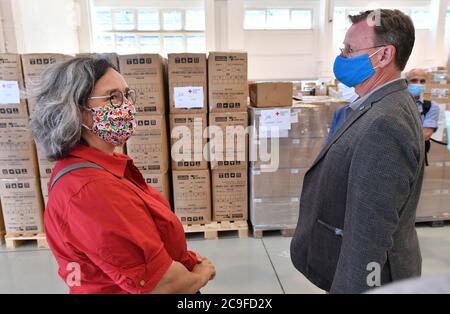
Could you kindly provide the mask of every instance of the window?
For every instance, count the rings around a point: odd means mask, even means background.
[[[292,10],[291,13],[291,28],[294,29],[312,29],[312,11],[310,10]]]
[[[149,31],[160,30],[160,20],[159,11],[155,10],[139,10],[138,21],[138,30]]]
[[[120,54],[147,53],[158,53],[164,55],[168,53],[191,52],[206,52],[205,28],[205,14],[204,9],[197,8],[179,9],[159,9],[143,7],[141,8],[110,8],[102,6],[94,8],[93,21],[93,46],[96,52],[116,52]]]
[[[161,49],[161,41],[160,36],[141,36],[140,39],[140,48],[142,53],[160,53]]]
[[[312,29],[312,10],[306,9],[246,9],[245,12],[244,29],[249,30],[283,30],[288,29],[292,30],[305,29]]]
[[[205,14],[203,10],[187,10],[186,13],[186,22],[185,29],[188,30],[199,30],[204,31],[205,29]]]
[[[414,24],[416,29],[429,29],[431,25],[430,24],[430,12],[428,8],[412,8],[411,11],[410,16],[413,21]]]
[[[113,16],[114,30],[126,31],[135,29],[135,12],[132,10],[119,10],[113,12]]]

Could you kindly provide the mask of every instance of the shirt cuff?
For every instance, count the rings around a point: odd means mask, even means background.
[[[173,263],[172,259],[164,249],[163,249],[146,264],[124,270],[120,270],[120,279],[115,283],[131,294],[147,294],[152,292]]]
[[[191,251],[188,251],[187,254],[186,258],[183,262],[182,264],[191,272],[193,271],[194,267],[198,264],[199,264],[197,260],[197,254]]]

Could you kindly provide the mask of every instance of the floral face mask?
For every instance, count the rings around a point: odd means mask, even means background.
[[[104,141],[113,145],[114,146],[122,146],[127,142],[134,132],[136,127],[136,109],[134,105],[127,101],[126,101],[120,106],[116,107],[110,103],[104,106],[85,109],[91,111],[94,123],[91,129],[83,123],[83,127],[95,134]]]

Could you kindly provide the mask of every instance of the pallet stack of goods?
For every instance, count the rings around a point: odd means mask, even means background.
[[[136,90],[137,120],[137,127],[135,132],[127,143],[126,148],[127,154],[133,159],[135,164],[143,175],[147,183],[164,195],[164,196],[170,203],[171,199],[169,176],[169,160],[167,126],[166,113],[166,97],[164,79],[164,61],[161,56],[154,54],[142,54],[138,55],[127,55],[119,56],[119,64],[120,72],[131,89]]]
[[[0,162],[1,166],[0,183],[0,190],[2,209],[6,232],[5,239],[8,247],[13,248],[21,239],[34,239],[40,241],[43,231],[43,215],[44,207],[40,184],[40,178],[37,153],[29,125],[29,115],[32,111],[35,103],[34,99],[28,99],[28,110],[25,95],[25,88],[30,86],[34,79],[38,76],[39,72],[57,61],[50,55],[27,55],[21,56],[12,54],[0,55],[0,77],[2,89],[0,102],[5,110],[0,121]]]
[[[425,172],[421,196],[418,207],[417,214],[417,222],[431,222],[436,225],[441,225],[445,221],[450,219],[450,153],[446,146],[432,142],[430,151],[428,155],[429,166],[425,168]],[[426,89],[423,98],[437,103],[440,109],[440,114],[439,127],[433,138],[444,143],[448,143],[448,139],[447,124],[445,120],[445,111],[450,109],[450,91],[449,78],[447,74],[438,68],[428,74],[431,82],[426,84]]]
[[[207,136],[203,136],[207,127],[207,67],[206,54],[168,54],[168,75],[171,141],[172,172],[174,211],[185,226],[192,225],[206,224],[211,222],[211,178],[208,163],[207,150],[204,154],[207,141]]]
[[[233,53],[211,52],[208,59],[209,87],[209,109],[210,143],[212,178],[213,220],[221,223],[225,222],[244,223],[248,220],[248,138],[247,134],[248,120],[248,58],[247,53]]]
[[[288,83],[255,83],[250,85],[250,97],[251,101],[250,120],[252,130],[250,140],[250,158],[251,162],[250,175],[250,219],[252,223],[255,237],[262,237],[264,230],[281,230],[285,236],[291,235],[297,223],[303,179],[306,172],[311,165],[322,148],[327,134],[327,109],[322,105],[292,103],[292,85]]]

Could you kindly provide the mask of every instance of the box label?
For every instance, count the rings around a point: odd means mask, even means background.
[[[204,108],[204,98],[203,87],[202,86],[198,87],[174,87],[174,98],[175,108],[179,109],[183,109]]]
[[[19,85],[17,81],[0,81],[0,105],[11,104],[20,104],[20,92]]]
[[[445,88],[435,88],[431,89],[431,97],[437,99],[445,99],[449,98],[449,89]]]

